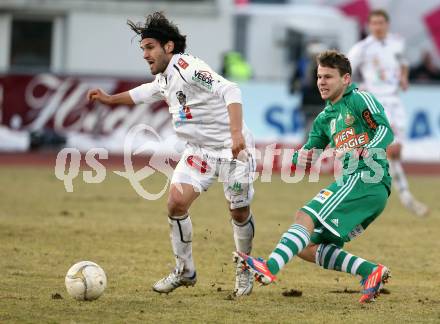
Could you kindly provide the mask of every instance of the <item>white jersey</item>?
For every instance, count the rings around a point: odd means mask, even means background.
[[[398,94],[401,74],[401,65],[408,65],[404,58],[404,40],[398,36],[389,33],[385,40],[380,40],[371,35],[354,45],[347,55],[350,61],[352,68],[353,76],[360,72],[362,80],[361,87],[379,97],[384,96],[394,96]]]
[[[157,75],[153,82],[144,84],[129,91],[131,98],[135,103],[152,102],[163,99],[167,102],[172,118],[173,127],[178,137],[191,144],[215,149],[230,148],[232,143],[230,129],[230,121],[227,106],[232,103],[241,103],[241,92],[236,84],[227,80],[213,71],[205,62],[188,54],[174,54],[165,71]],[[243,134],[246,139],[251,136],[243,122]]]

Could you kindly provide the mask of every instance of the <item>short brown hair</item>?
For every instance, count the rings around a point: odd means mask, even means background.
[[[349,59],[343,54],[335,50],[328,50],[321,53],[317,56],[317,64],[323,67],[336,68],[339,72],[341,76],[345,75],[347,73],[351,75],[352,73],[351,65]]]
[[[389,21],[389,16],[387,12],[385,10],[381,9],[375,9],[370,12],[368,16],[368,22],[374,16],[380,16],[384,17],[384,18],[388,23]]]

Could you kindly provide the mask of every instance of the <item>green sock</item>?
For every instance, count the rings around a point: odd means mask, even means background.
[[[359,257],[353,255],[341,249],[333,244],[321,244],[318,248],[316,255],[316,263],[326,269],[339,271],[353,274],[354,275],[359,275],[363,278],[365,278],[373,271],[377,264],[370,262]]]
[[[278,273],[284,265],[288,263],[291,259],[301,251],[309,244],[310,240],[310,235],[305,227],[301,225],[297,224],[293,224],[286,233],[284,233],[278,244],[269,257],[266,263],[270,272],[274,274]]]

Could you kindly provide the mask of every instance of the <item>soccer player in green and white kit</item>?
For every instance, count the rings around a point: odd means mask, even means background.
[[[324,149],[328,145],[335,150],[337,158],[343,159],[344,171],[342,177],[322,190],[296,213],[295,223],[282,235],[281,239],[267,260],[252,257],[240,252],[235,253],[237,262],[243,263],[243,267],[254,273],[257,280],[264,284],[269,284],[275,280],[275,275],[296,255],[309,262],[315,262],[324,268],[362,276],[363,289],[360,303],[373,301],[390,275],[388,268],[353,255],[341,249],[344,244],[362,233],[379,215],[385,207],[390,191],[391,184],[385,150],[392,141],[394,136],[381,104],[370,93],[358,91],[356,85],[351,83],[351,68],[349,60],[341,53],[334,51],[325,51],[318,56],[317,84],[321,95],[327,105],[314,121],[307,143],[293,157],[293,163],[303,166],[311,162],[309,151],[313,149]]]

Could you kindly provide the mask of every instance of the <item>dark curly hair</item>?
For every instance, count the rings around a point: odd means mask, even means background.
[[[323,67],[336,68],[339,72],[341,76],[345,75],[347,73],[351,75],[352,73],[351,65],[349,59],[343,54],[335,50],[328,50],[323,52],[318,55],[316,60],[318,65],[320,65]]]
[[[127,23],[130,27],[136,34],[141,36],[141,39],[148,38],[153,38],[159,41],[163,47],[168,41],[174,41],[174,47],[173,54],[179,53],[183,53],[186,48],[186,35],[180,34],[179,30],[176,25],[169,21],[162,12],[155,12],[147,16],[144,24],[139,22],[135,23],[130,20],[127,20]]]

